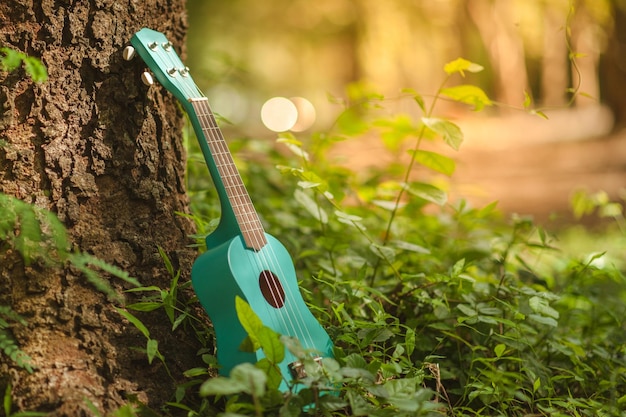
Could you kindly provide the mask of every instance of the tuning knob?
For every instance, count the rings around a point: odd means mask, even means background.
[[[135,48],[131,46],[127,46],[123,51],[123,58],[127,61],[129,61],[133,59],[135,55]]]
[[[141,79],[144,84],[148,86],[151,86],[154,82],[152,75],[148,72],[146,71],[142,73]]]

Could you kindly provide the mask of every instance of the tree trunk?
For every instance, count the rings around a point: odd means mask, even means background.
[[[134,32],[147,25],[166,34],[175,45],[183,45],[186,21],[184,0],[125,1],[103,0],[3,0],[0,4],[0,44],[41,59],[48,69],[49,81],[35,85],[22,70],[0,73],[0,97],[3,107],[0,120],[0,191],[55,212],[67,228],[74,248],[92,254],[127,271],[144,285],[169,286],[170,278],[156,249],[160,245],[183,272],[189,271],[193,253],[187,248],[194,225],[174,212],[187,212],[184,176],[185,153],[180,136],[183,119],[173,97],[160,87],[146,88],[139,80],[144,65],[139,61],[125,62],[121,54]],[[27,320],[27,327],[16,326],[13,331],[20,347],[30,356],[36,369],[31,374],[17,366],[4,355],[0,359],[0,391],[10,384],[14,410],[38,410],[61,416],[91,415],[88,403],[105,413],[118,407],[133,396],[153,407],[171,399],[177,376],[193,365],[198,347],[190,335],[173,332],[166,317],[153,312],[141,317],[165,357],[173,379],[158,360],[149,365],[145,354],[131,348],[146,346],[144,336],[114,310],[111,302],[72,267],[51,269],[37,263],[28,265],[11,250],[0,253],[0,305],[9,305]]]
[[[618,131],[626,128],[626,6],[616,2],[611,4],[613,9],[614,23],[608,37],[606,50],[601,58],[600,67],[601,95],[614,112],[615,120],[615,130]]]
[[[528,90],[528,78],[525,60],[525,53],[521,36],[515,26],[515,3],[507,0],[495,0],[491,1],[479,0],[471,0],[467,5],[469,13],[474,22],[487,49],[494,70],[496,81],[496,100],[506,105],[517,106],[524,100],[523,92]]]

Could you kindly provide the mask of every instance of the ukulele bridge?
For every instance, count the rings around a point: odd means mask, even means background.
[[[288,367],[293,378],[297,380],[305,378],[307,375],[305,368],[304,363],[300,361],[296,361],[289,364]],[[314,360],[318,365],[322,366],[322,357],[317,356]]]

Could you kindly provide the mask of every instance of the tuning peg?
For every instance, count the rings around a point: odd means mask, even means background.
[[[143,83],[148,86],[151,86],[154,82],[152,75],[149,72],[145,71],[144,73],[143,71],[141,78]]]
[[[129,61],[133,59],[135,55],[135,48],[131,46],[127,46],[123,51],[123,58],[127,61]]]

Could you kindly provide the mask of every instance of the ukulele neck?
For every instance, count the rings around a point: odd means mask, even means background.
[[[188,112],[193,122],[197,122],[200,132],[195,129],[206,161],[211,173],[220,198],[222,210],[220,226],[232,229],[228,223],[234,221],[240,232],[246,247],[252,250],[259,251],[267,242],[261,222],[234,162],[214,115],[210,108],[207,98],[202,97],[189,99],[193,112]]]

